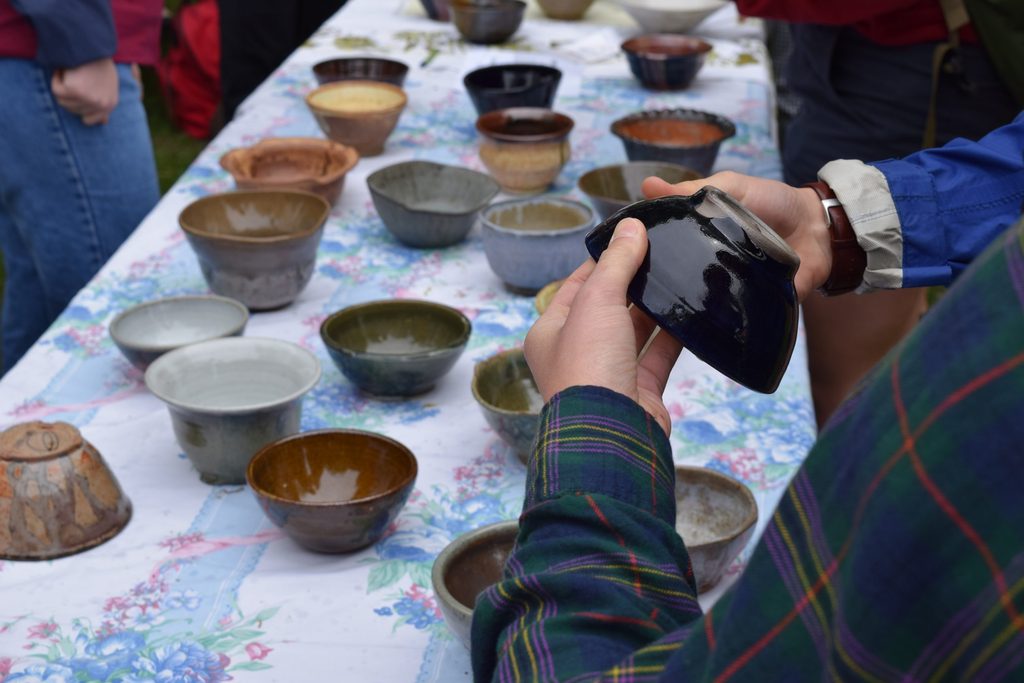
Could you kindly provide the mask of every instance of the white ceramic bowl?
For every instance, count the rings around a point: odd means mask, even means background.
[[[729,3],[724,0],[618,0],[621,6],[641,28],[646,33],[686,33],[694,29],[697,25],[711,14]]]
[[[141,370],[145,370],[156,358],[178,347],[218,338],[241,335],[249,318],[248,310],[242,303],[230,298],[213,295],[185,295],[146,302],[120,312],[110,323],[108,331],[115,344],[129,361]]]
[[[152,363],[144,376],[150,391],[168,405],[176,439],[207,484],[240,484],[245,482],[245,471],[251,457],[266,444],[299,431],[302,398],[318,381],[321,371],[319,361],[312,353],[290,342],[260,338],[224,338],[191,345],[169,352]]]

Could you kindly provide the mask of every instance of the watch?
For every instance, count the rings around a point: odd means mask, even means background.
[[[826,296],[834,296],[847,293],[854,290],[861,284],[866,266],[866,253],[857,241],[855,232],[845,210],[830,187],[821,180],[802,185],[814,190],[821,201],[830,238],[832,257],[831,270],[828,277],[818,290]]]

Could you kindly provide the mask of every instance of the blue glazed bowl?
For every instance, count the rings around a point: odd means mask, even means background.
[[[647,88],[658,90],[678,90],[687,88],[703,65],[706,54],[713,48],[709,43],[694,37],[674,34],[647,34],[632,38],[622,43],[621,48],[626,54],[632,73]]]
[[[639,112],[614,121],[611,126],[611,132],[622,140],[629,160],[634,161],[665,161],[690,168],[704,176],[710,175],[722,142],[736,134],[736,125],[726,118],[709,112],[687,109],[665,109]]]
[[[551,108],[562,75],[559,69],[547,66],[528,64],[510,64],[485,67],[472,71],[464,77],[463,82],[469,96],[479,116],[491,111],[516,107],[532,107]]]

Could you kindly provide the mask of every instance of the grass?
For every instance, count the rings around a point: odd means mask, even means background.
[[[206,141],[194,139],[178,129],[172,122],[169,110],[165,101],[154,68],[143,68],[144,102],[150,129],[161,194],[167,191],[206,145]]]

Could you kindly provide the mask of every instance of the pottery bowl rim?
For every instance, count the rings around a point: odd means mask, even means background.
[[[474,90],[486,94],[515,92],[535,87],[540,84],[546,85],[551,82],[559,82],[564,73],[558,68],[553,66],[523,62],[515,62],[504,64],[494,64],[477,68],[465,74],[463,78],[463,84],[467,91]],[[541,80],[526,86],[521,86],[511,89],[504,87],[491,87],[476,81],[494,72],[498,72],[508,70],[523,73],[537,72]]]
[[[465,167],[424,160],[408,160],[380,168],[367,176],[366,182],[371,191],[380,195],[408,212],[428,216],[434,215],[456,217],[465,216],[481,210],[500,192],[501,187],[490,175]],[[458,210],[428,209],[419,208],[400,198],[386,182],[386,172],[400,167],[439,171],[457,173],[474,182],[474,188],[478,182],[487,189],[485,197],[467,208]]]
[[[513,15],[519,13],[524,13],[527,7],[527,3],[522,0],[491,0],[486,2],[474,2],[470,1],[466,2],[452,1],[449,5],[450,12],[462,12],[468,14],[480,13],[485,14]]]
[[[736,527],[727,534],[718,536],[702,543],[686,543],[687,548],[692,551],[701,550],[730,543],[750,530],[757,522],[759,513],[756,499],[750,489],[742,482],[732,477],[710,468],[698,466],[675,464],[674,482],[681,482],[680,476],[689,474],[713,479],[721,483],[723,490],[731,491],[737,499],[741,500],[746,509],[743,517]]]
[[[506,536],[512,535],[512,548],[518,536],[519,524],[518,520],[506,520],[485,525],[462,534],[455,538],[439,552],[431,568],[431,577],[432,585],[439,598],[458,612],[460,616],[468,619],[472,616],[473,606],[467,607],[453,595],[449,589],[445,580],[446,570],[469,548],[477,542],[493,536],[497,540],[503,540]]]
[[[322,116],[344,119],[360,119],[391,115],[401,111],[407,106],[408,100],[407,94],[403,88],[387,82],[369,80],[350,79],[330,82],[319,86],[305,96],[305,101],[310,110]],[[377,89],[382,89],[400,96],[399,101],[395,104],[389,106],[355,110],[339,110],[317,104],[313,101],[317,95],[330,90],[351,88],[358,87]]]
[[[529,410],[514,410],[497,405],[483,397],[478,386],[482,376],[484,366],[495,360],[500,358],[508,363],[507,359],[520,359],[530,372],[531,380],[532,373],[526,360],[524,351],[520,346],[496,352],[475,362],[471,382],[471,391],[477,403],[495,413],[507,416],[524,416],[536,417],[540,415],[541,409],[535,411]]]
[[[736,126],[734,122],[722,115],[707,111],[685,108],[669,108],[636,112],[615,120],[610,127],[611,132],[621,139],[635,145],[683,150],[688,149],[700,149],[718,145],[736,135]],[[707,123],[716,126],[723,135],[712,141],[695,144],[673,144],[665,140],[648,141],[630,135],[623,130],[624,126],[630,123],[656,121],[659,120],[673,120],[691,123]]]
[[[652,168],[670,168],[677,171],[683,171],[685,176],[693,173],[694,177],[688,180],[696,180],[705,177],[696,170],[679,163],[654,160],[632,160],[593,168],[581,175],[577,181],[577,188],[587,196],[610,202],[620,202],[626,201],[628,205],[630,200],[604,193],[590,192],[584,188],[584,179],[590,179],[628,167],[638,168],[644,166]]]
[[[179,225],[187,235],[211,242],[234,244],[270,245],[302,240],[314,235],[322,230],[331,210],[331,204],[317,193],[295,189],[275,188],[259,190],[236,190],[211,194],[192,201],[179,212],[178,219]],[[190,214],[203,204],[221,203],[232,198],[251,197],[265,199],[275,195],[294,201],[314,202],[320,207],[319,217],[300,230],[269,236],[255,236],[240,234],[231,234],[215,233],[199,227],[190,222]]]
[[[545,239],[561,238],[576,232],[583,232],[596,225],[597,215],[593,208],[578,200],[547,195],[513,198],[492,203],[486,208],[481,211],[480,218],[481,226],[498,234],[528,238]],[[525,204],[546,204],[567,206],[581,210],[586,218],[579,223],[568,227],[555,229],[533,230],[506,227],[498,224],[489,218],[489,214],[495,211]]]
[[[475,128],[483,136],[496,141],[515,143],[557,142],[566,138],[574,128],[575,121],[566,114],[542,107],[514,107],[494,110],[484,113],[477,118]],[[521,120],[540,121],[552,124],[552,129],[541,133],[517,134],[503,130],[514,116]]]
[[[414,483],[418,475],[418,461],[410,448],[398,440],[383,434],[367,430],[347,428],[326,428],[288,435],[265,445],[253,455],[246,467],[246,482],[255,493],[276,503],[312,509],[340,508],[361,505],[386,498],[399,492]],[[255,470],[260,461],[275,457],[276,450],[287,443],[302,440],[316,441],[324,437],[336,437],[340,439],[353,436],[368,437],[374,441],[388,445],[385,457],[391,460],[396,460],[408,466],[408,472],[399,482],[371,495],[360,498],[331,501],[304,501],[286,497],[270,491],[256,475]],[[329,452],[343,458],[345,451],[332,448]]]
[[[394,362],[424,360],[444,355],[463,348],[467,345],[472,332],[472,324],[468,317],[458,309],[438,302],[416,299],[383,299],[354,304],[343,308],[327,316],[320,325],[320,336],[325,345],[347,357],[382,362]],[[340,343],[328,334],[328,328],[332,323],[364,312],[368,309],[407,309],[419,314],[433,313],[455,322],[462,328],[460,334],[444,346],[422,351],[394,354],[380,353],[368,351],[357,351]]]
[[[181,346],[238,334],[246,327],[250,316],[248,308],[242,303],[232,298],[215,294],[186,294],[150,300],[129,307],[117,313],[108,325],[108,332],[117,345],[141,352],[167,352]],[[177,343],[139,343],[127,339],[119,334],[118,329],[128,320],[153,308],[162,307],[176,308],[178,304],[190,303],[222,310],[230,309],[240,315],[240,321],[222,331],[190,341]]]
[[[695,36],[675,33],[644,33],[632,37],[622,42],[620,47],[623,52],[645,61],[666,61],[699,58],[711,51],[713,47],[710,43]],[[659,42],[673,44],[668,46],[669,52],[656,50],[655,44]]]
[[[257,182],[269,187],[278,186],[287,189],[286,185],[307,180],[313,181],[319,184],[329,184],[346,175],[360,159],[358,152],[355,148],[329,139],[298,136],[264,138],[251,145],[235,147],[222,155],[219,161],[220,166],[230,174],[236,181]],[[242,173],[242,168],[232,170],[233,162],[247,153],[256,154],[284,149],[295,149],[302,152],[320,147],[320,150],[341,160],[340,166],[329,173],[318,175],[305,175],[282,179],[264,178]]]
[[[335,65],[344,66],[349,66],[362,62],[374,63],[379,64],[386,70],[390,69],[394,72],[390,76],[404,79],[410,71],[409,65],[399,60],[373,55],[352,55],[348,56],[337,56],[316,62],[311,68],[316,78],[334,76],[328,70]],[[377,80],[366,76],[356,76],[350,72],[346,72],[345,76],[328,82],[334,82],[340,80]],[[390,82],[388,81],[376,81],[380,82]]]

